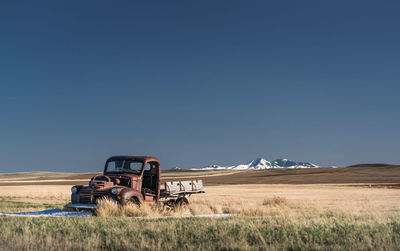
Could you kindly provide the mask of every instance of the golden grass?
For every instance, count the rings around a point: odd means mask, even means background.
[[[269,185],[261,184],[209,186],[205,183],[206,193],[190,196],[188,207],[144,206],[133,206],[121,207],[108,200],[101,201],[97,213],[99,217],[87,218],[75,217],[47,218],[0,217],[0,250],[16,249],[21,250],[57,250],[61,249],[88,250],[121,250],[134,249],[157,250],[208,250],[212,249],[235,250],[254,250],[258,249],[279,250],[285,249],[306,250],[392,250],[400,247],[400,190],[344,185]],[[69,201],[71,185],[48,185],[37,183],[37,185],[17,184],[6,179],[24,179],[23,175],[0,177],[5,179],[0,189],[0,212],[34,211],[53,208],[60,208]],[[189,176],[196,177],[203,175],[209,177],[228,175],[229,172],[190,172],[186,173],[166,173],[165,177],[185,179]],[[179,218],[185,216],[228,213],[239,216],[219,219],[211,218]],[[166,216],[179,217],[162,219]],[[48,174],[34,174],[42,177]],[[229,175],[220,178],[227,179]]]
[[[143,219],[120,217],[68,218],[69,217],[51,218],[0,217],[0,250],[397,250],[400,245],[400,217],[385,218],[383,222],[374,217],[353,217],[336,214],[313,217],[306,216],[292,217],[245,217],[213,218],[187,218]]]
[[[284,198],[287,202],[279,205],[281,208],[290,207],[313,208],[314,211],[338,210],[356,215],[361,215],[373,211],[382,213],[400,208],[400,189],[385,189],[379,188],[357,187],[342,185],[224,185],[222,186],[205,186],[206,193],[193,195],[189,199],[190,204],[189,209],[191,214],[232,213],[243,213],[242,210],[257,211],[265,211],[267,207],[268,212],[275,213],[276,209],[268,208],[272,205],[265,204],[280,204],[278,203],[264,203],[274,197]],[[70,185],[30,185],[28,186],[1,186],[0,192],[0,196],[9,196],[18,197],[24,200],[33,200],[38,199],[51,201],[55,200],[59,201],[61,200],[68,201],[70,197]]]
[[[262,205],[267,206],[284,205],[288,205],[289,203],[287,199],[283,197],[275,196],[271,198],[265,198],[262,204]]]
[[[109,199],[105,199],[99,200],[98,207],[95,214],[100,217],[142,217],[155,218],[168,216],[177,217],[204,215],[226,214],[230,214],[233,216],[259,216],[288,215],[296,208],[288,207],[289,203],[286,198],[280,197],[266,198],[266,201],[270,202],[267,204],[262,203],[256,206],[250,206],[243,203],[236,203],[228,204],[224,203],[220,204],[206,200],[196,200],[196,202],[183,207],[179,206],[174,206],[158,205],[154,206],[142,205],[139,206],[133,205],[122,206]]]
[[[189,207],[178,210],[165,207],[154,207],[144,206],[139,208],[135,207],[124,211],[122,208],[110,213],[105,212],[98,215],[101,216],[134,216],[149,217],[172,216],[185,216],[226,213],[241,216],[273,216],[298,217],[304,215],[314,216],[335,214],[341,214],[357,216],[369,215],[373,215],[381,217],[400,213],[400,195],[399,190],[359,188],[327,186],[328,187],[306,186],[297,186],[293,187],[289,186],[276,188],[255,186],[219,186],[217,187],[209,187],[206,194],[191,197]],[[332,197],[327,198],[328,195]]]
[[[191,215],[188,208],[178,206],[176,207],[172,207],[161,205],[153,206],[143,205],[137,206],[139,205],[130,205],[122,206],[117,204],[113,201],[109,199],[103,199],[99,200],[98,207],[96,210],[96,215],[102,217],[119,217],[123,216],[132,217],[152,217],[173,216],[177,217],[182,216],[189,216]]]
[[[34,185],[2,186],[0,188],[0,196],[9,196],[25,198],[35,198],[46,199],[44,198],[53,199],[70,199],[71,194],[70,190],[72,186],[68,185],[42,185]]]
[[[342,185],[226,185],[222,186],[216,186],[206,187],[206,193],[192,196],[190,201],[193,203],[201,202],[205,200],[212,204],[229,205],[247,205],[250,207],[262,205],[265,199],[276,196],[286,198],[290,204],[298,206],[309,207],[339,208],[344,210],[351,209],[359,209],[376,207],[395,208],[400,208],[400,189],[366,188],[354,187]]]
[[[152,207],[144,205],[139,207],[134,205],[121,207],[108,200],[101,201],[97,213],[101,217],[85,218],[42,218],[0,217],[0,250],[15,249],[57,249],[122,250],[131,249],[164,250],[181,249],[190,250],[231,249],[239,250],[258,249],[280,250],[284,249],[371,250],[393,250],[400,246],[400,190],[339,185],[225,185],[206,187],[206,193],[195,195],[189,198],[190,204],[185,208],[179,207],[175,208],[160,206]],[[2,212],[32,211],[60,206],[62,201],[68,201],[70,194],[70,186],[39,186],[19,186],[1,187],[0,194],[11,196],[18,193],[19,197],[8,198],[0,203]],[[164,216],[178,217],[205,214],[219,214],[228,213],[239,216],[221,219],[205,218],[171,218],[163,219]]]

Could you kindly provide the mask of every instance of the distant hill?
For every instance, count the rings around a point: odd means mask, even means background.
[[[358,164],[347,166],[350,167],[384,167],[399,166],[399,165],[388,164],[384,163],[365,163],[363,164]]]

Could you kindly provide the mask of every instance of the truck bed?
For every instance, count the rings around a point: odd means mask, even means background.
[[[202,180],[190,180],[188,181],[176,181],[166,182],[165,184],[165,188],[160,190],[160,193],[161,197],[178,197],[184,195],[188,195],[198,193],[204,193],[204,189]]]

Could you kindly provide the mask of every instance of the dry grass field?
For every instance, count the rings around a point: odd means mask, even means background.
[[[283,249],[374,250],[397,250],[400,245],[400,211],[399,166],[359,166],[347,168],[308,170],[288,170],[242,171],[237,172],[227,171],[168,171],[164,173],[164,180],[189,179],[204,179],[206,194],[193,195],[189,200],[191,204],[187,208],[141,207],[121,208],[105,201],[98,211],[98,217],[89,218],[75,217],[48,218],[0,217],[0,250],[19,249],[48,249],[52,250],[69,249],[85,249],[89,250],[108,249],[114,250],[127,249],[179,249],[235,249],[239,250],[258,249],[279,250]],[[0,212],[18,212],[60,208],[69,201],[71,184],[87,184],[90,174],[52,173],[0,174]],[[236,216],[224,218],[180,218],[184,216],[228,213]],[[172,216],[178,218],[163,218],[163,216]],[[133,218],[128,216],[139,216],[144,218]]]
[[[192,202],[193,212],[201,213],[228,212],[235,212],[249,208],[262,208],[263,201],[275,197],[285,198],[290,205],[301,207],[312,207],[321,210],[341,210],[352,214],[360,212],[374,211],[381,212],[389,211],[395,208],[400,208],[400,191],[399,187],[400,181],[400,166],[382,165],[361,165],[345,168],[338,168],[287,170],[243,171],[169,171],[163,172],[163,180],[203,179],[206,186],[206,193],[192,196],[189,200]],[[11,197],[25,201],[42,199],[50,201],[67,202],[70,196],[70,186],[76,184],[87,184],[88,180],[95,173],[86,173],[82,174],[70,173],[32,172],[24,173],[0,174],[0,197]]]
[[[362,184],[386,184],[400,184],[400,165],[395,165],[377,164],[373,165],[367,164],[340,168],[328,168],[306,169],[283,169],[261,170],[229,171],[167,171],[164,175],[165,180],[171,180],[181,175],[201,179],[207,184],[259,184],[347,184],[351,183]]]
[[[255,170],[234,171],[228,170],[211,171],[175,170],[167,170],[162,172],[162,177],[163,181],[167,181],[179,179],[202,179],[207,185],[238,184],[353,184],[400,184],[400,165],[374,164],[363,164],[342,168],[291,169]],[[88,179],[98,173],[75,173],[41,172],[26,172],[24,173],[18,173],[0,174],[0,186],[36,185],[40,183],[42,185],[74,185],[78,184],[82,185],[87,184]]]
[[[380,213],[389,212],[400,208],[400,190],[370,187],[367,186],[363,187],[346,184],[338,185],[337,184],[311,185],[293,185],[248,184],[244,185],[232,185],[210,186],[205,189],[206,193],[202,194],[194,195],[189,199],[193,208],[198,214],[230,212],[239,213],[241,210],[263,208],[264,201],[275,197],[285,198],[288,206],[294,206],[300,208],[313,208],[321,211],[328,210],[336,210],[345,212],[351,214],[359,214],[371,212]],[[12,197],[14,200],[24,202],[60,202],[67,203],[70,196],[70,185],[42,185],[15,186],[3,186],[0,192],[0,197]],[[22,211],[26,208],[21,208]]]

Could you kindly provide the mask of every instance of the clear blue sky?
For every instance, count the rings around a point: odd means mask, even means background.
[[[164,167],[199,167],[209,164],[237,164],[259,157],[270,159],[285,157],[296,160],[311,161],[321,165],[346,165],[364,162],[379,162],[400,163],[400,98],[400,3],[395,1],[31,1],[1,1],[0,6],[0,172],[42,170],[69,171],[100,171],[106,158],[116,154],[153,155],[159,157]]]

